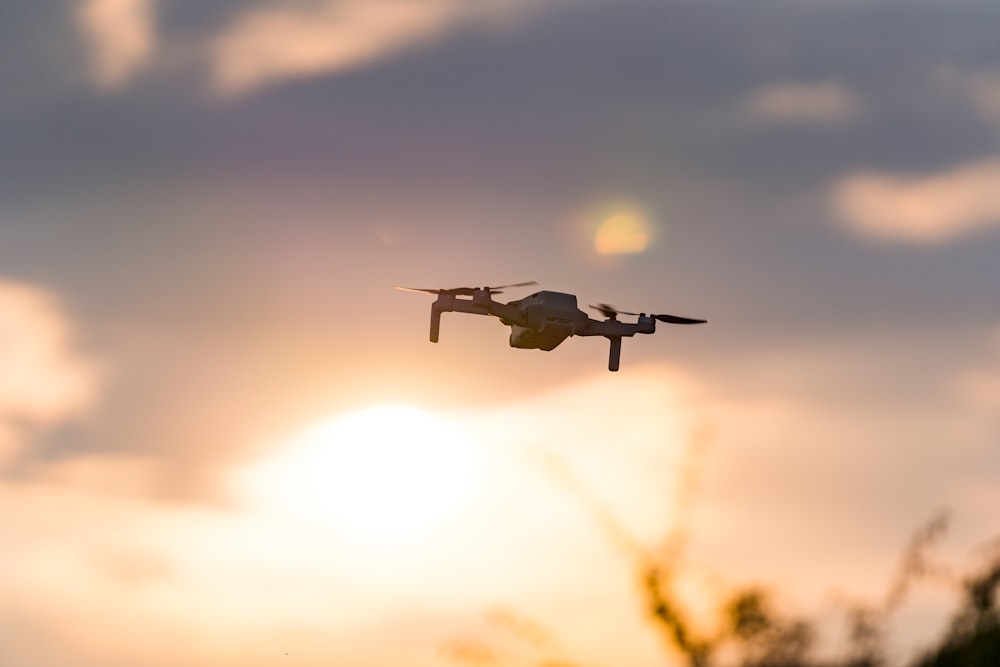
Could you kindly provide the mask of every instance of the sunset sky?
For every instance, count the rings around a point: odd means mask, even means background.
[[[679,665],[643,612],[635,556],[684,535],[682,592],[711,628],[712,603],[732,587],[758,582],[775,590],[789,610],[825,620],[823,643],[832,652],[844,639],[835,619],[847,600],[880,600],[914,531],[941,510],[951,522],[934,553],[960,573],[975,565],[1000,525],[1000,3],[984,0],[34,0],[0,8],[0,664],[27,667],[391,666],[528,665],[546,658],[588,667]],[[624,341],[620,373],[608,373],[605,338],[570,339],[552,352],[509,349],[506,330],[496,319],[445,314],[439,345],[426,341],[431,297],[390,289],[529,282],[595,303],[710,320]],[[935,641],[957,600],[949,588],[926,581],[894,616],[891,648],[904,657]],[[534,288],[515,288],[496,298],[521,298]]]

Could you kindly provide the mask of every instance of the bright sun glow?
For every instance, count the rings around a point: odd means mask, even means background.
[[[415,532],[432,524],[457,506],[471,485],[474,463],[472,448],[459,433],[423,411],[403,406],[386,406],[366,410],[346,419],[320,424],[304,433],[303,443],[308,449],[309,470],[307,478],[313,497],[340,522],[356,531],[377,536],[401,535]]]

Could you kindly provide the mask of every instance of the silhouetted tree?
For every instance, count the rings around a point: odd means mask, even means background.
[[[540,458],[553,477],[578,498],[611,542],[630,555],[640,574],[643,607],[666,641],[692,667],[890,667],[885,649],[890,617],[900,607],[912,587],[922,579],[932,578],[961,584],[961,605],[942,640],[907,667],[1000,667],[1000,610],[996,594],[1000,584],[1000,541],[989,564],[963,581],[929,557],[928,551],[947,529],[948,516],[942,511],[917,530],[903,553],[898,573],[889,581],[884,597],[873,602],[853,601],[844,606],[848,631],[843,654],[838,658],[819,660],[813,654],[815,632],[813,624],[804,618],[776,614],[770,593],[757,585],[735,590],[721,600],[718,622],[711,631],[698,630],[685,601],[676,593],[675,580],[687,575],[683,554],[688,536],[687,518],[705,450],[712,437],[709,430],[694,435],[681,467],[676,523],[668,533],[663,547],[655,555],[631,536],[617,516],[555,456],[545,455]],[[509,611],[493,615],[491,623],[529,650],[511,655],[478,641],[451,642],[445,652],[455,662],[476,667],[511,665],[539,667],[571,667],[545,639],[544,629]]]
[[[963,605],[955,616],[947,633],[940,646],[933,649],[915,663],[914,667],[1000,667],[1000,610],[997,605],[997,589],[1000,584],[1000,554],[997,554],[986,567],[963,582]]]
[[[650,566],[645,570],[644,583],[645,593],[649,612],[667,634],[669,640],[688,660],[691,667],[709,667],[712,654],[718,642],[712,638],[695,638],[683,607],[671,592],[669,570]]]
[[[751,588],[735,595],[725,607],[727,624],[724,631],[739,647],[742,667],[797,667],[810,664],[809,654],[812,648],[814,633],[812,625],[801,619],[783,620],[777,617],[771,609],[770,600],[766,592],[758,588]]]

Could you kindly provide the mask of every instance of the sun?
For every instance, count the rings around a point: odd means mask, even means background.
[[[424,411],[407,406],[383,406],[365,410],[344,419],[321,423],[305,432],[303,436],[310,452],[308,473],[303,480],[317,503],[337,521],[354,531],[375,536],[391,536],[411,534],[432,525],[457,507],[470,489],[474,472],[474,453],[470,443],[457,431]]]

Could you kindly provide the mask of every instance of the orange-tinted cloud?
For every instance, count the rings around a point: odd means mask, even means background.
[[[51,424],[80,413],[91,405],[96,395],[96,373],[94,365],[72,350],[69,324],[50,294],[38,288],[0,281],[0,405],[0,464],[15,455],[23,444],[22,432],[24,426]]]
[[[350,69],[397,53],[411,46],[428,41],[466,21],[481,22],[502,18],[521,3],[477,3],[460,0],[328,0],[310,5],[273,4],[248,11],[225,29],[209,47],[211,79],[215,92],[224,95],[240,94],[271,83]]]
[[[684,409],[691,384],[674,371],[636,369],[629,389],[606,411],[612,379],[602,373],[597,381],[521,404],[450,417],[455,427],[477,437],[469,442],[489,465],[465,503],[427,532],[386,542],[345,531],[299,486],[286,486],[281,497],[233,495],[227,507],[157,502],[122,485],[125,478],[146,479],[156,469],[138,458],[120,462],[98,456],[50,466],[17,485],[0,482],[0,534],[6,536],[0,587],[5,593],[4,627],[26,627],[5,645],[5,655],[17,664],[186,665],[266,665],[287,658],[302,664],[406,664],[420,667],[440,664],[442,643],[467,631],[469,620],[504,602],[544,620],[545,631],[566,642],[567,655],[589,655],[596,664],[610,664],[623,655],[634,663],[654,663],[662,649],[647,628],[632,587],[631,562],[605,538],[584,503],[533,454],[544,448],[566,461],[566,470],[591,488],[641,536],[656,535],[670,515],[672,465],[690,421]],[[259,474],[284,479],[282,469],[250,463]],[[286,443],[276,442],[274,455],[295,456]],[[601,614],[576,600],[580,588]],[[164,647],[163,634],[184,639]],[[496,424],[517,424],[518,435]],[[235,480],[244,479],[239,469],[230,469]]]
[[[973,406],[980,407],[995,413],[1000,411],[1000,372],[994,370],[978,369],[965,372],[958,377],[957,386],[960,395]]]
[[[860,103],[855,93],[844,85],[836,82],[808,83],[789,82],[770,85],[755,92],[748,101],[748,108],[752,116],[763,121],[785,123],[818,123],[823,124],[843,122],[853,116],[858,110]]]
[[[204,57],[213,91],[223,96],[236,95],[281,81],[347,70],[397,54],[414,45],[428,42],[462,24],[502,25],[521,15],[530,5],[522,0],[324,0],[310,3],[273,0],[240,13],[209,40],[174,46],[175,56],[181,49],[197,58]],[[76,25],[88,47],[90,77],[102,89],[111,90],[126,86],[140,70],[157,60],[159,65],[184,66],[193,62],[190,57],[163,57],[171,48],[171,37],[158,35],[155,11],[158,0],[83,0],[75,14]]]
[[[970,407],[976,410],[980,410],[988,414],[995,414],[1000,412],[1000,325],[993,330],[989,343],[988,358],[977,367],[967,369],[956,376],[954,385],[961,399]]]
[[[989,159],[962,165],[930,175],[902,175],[882,172],[862,171],[845,175],[832,188],[832,204],[837,215],[853,231],[865,237],[879,240],[926,244],[942,243],[969,233],[1000,226],[1000,159]]]
[[[107,89],[118,88],[128,83],[140,68],[147,64],[154,52],[157,40],[154,17],[155,0],[86,0],[79,7],[76,17],[78,27],[82,33],[89,48],[90,72],[93,79],[100,87]]]
[[[872,370],[843,363],[823,350],[781,351],[755,361],[761,368],[731,367],[725,371],[755,377],[751,394],[715,396],[704,382],[667,367],[632,366],[625,376],[602,373],[572,387],[448,418],[478,447],[487,471],[460,509],[422,537],[389,543],[360,540],[339,529],[296,487],[289,486],[281,503],[252,503],[244,495],[225,508],[155,502],[135,495],[110,494],[101,479],[149,472],[139,460],[116,468],[96,458],[17,485],[0,482],[0,533],[6,537],[0,572],[5,627],[19,627],[3,648],[14,664],[189,665],[268,665],[286,658],[304,664],[440,664],[439,645],[470,630],[469,619],[501,603],[540,619],[570,657],[587,656],[590,664],[652,664],[663,660],[662,647],[646,624],[624,533],[650,549],[687,514],[692,561],[704,564],[679,582],[682,589],[712,577],[716,587],[693,593],[714,603],[727,582],[761,578],[818,599],[832,582],[850,584],[852,593],[878,591],[913,523],[944,502],[957,499],[957,510],[995,507],[995,493],[940,462],[959,458],[944,409],[915,413],[911,408],[815,396],[839,372],[848,385]],[[972,513],[973,524],[988,526],[991,513]],[[706,422],[715,425],[713,436],[697,435]],[[761,389],[762,376],[783,378]],[[268,475],[282,472],[264,464],[257,472]],[[276,442],[274,455],[295,454]],[[859,347],[852,343],[844,353],[855,359]],[[184,639],[164,646],[163,635]],[[711,440],[694,451],[693,440]],[[943,603],[928,616],[942,615]]]

